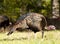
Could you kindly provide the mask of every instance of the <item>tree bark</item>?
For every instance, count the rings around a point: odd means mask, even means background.
[[[55,18],[59,17],[59,5],[58,1],[60,0],[53,0],[53,1],[52,6],[53,4],[52,9],[52,14],[53,16],[51,17]],[[52,0],[51,0],[51,1],[52,1]]]
[[[60,0],[59,1],[59,17],[60,15]]]

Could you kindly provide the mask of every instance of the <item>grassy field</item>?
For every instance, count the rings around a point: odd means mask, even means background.
[[[0,44],[60,44],[60,31],[56,30],[57,31],[45,31],[44,38],[42,40],[41,36],[41,32],[37,32],[35,37],[34,34],[33,32],[14,32],[12,35],[8,36],[7,37],[6,33],[0,33]]]

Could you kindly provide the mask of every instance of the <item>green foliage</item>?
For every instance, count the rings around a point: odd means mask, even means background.
[[[41,13],[46,16],[50,14],[51,8],[51,2],[50,4],[51,0],[0,0],[0,4],[1,4],[0,9],[0,13],[8,16],[8,17],[13,19],[14,22],[19,16],[28,12],[32,12]],[[1,1],[2,1],[3,2],[1,2]],[[15,20],[14,21],[14,19],[15,19]]]
[[[44,15],[49,15],[51,12],[51,0],[42,0],[42,7],[43,7],[41,11]]]

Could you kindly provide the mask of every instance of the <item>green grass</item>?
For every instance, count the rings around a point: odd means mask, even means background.
[[[60,31],[56,31],[58,30],[54,31],[45,31],[44,38],[42,40],[41,36],[41,32],[37,32],[36,35],[36,37],[35,37],[33,32],[14,32],[12,35],[8,36],[7,37],[6,33],[0,33],[0,44],[60,44]],[[28,37],[28,35],[29,35],[29,36]]]

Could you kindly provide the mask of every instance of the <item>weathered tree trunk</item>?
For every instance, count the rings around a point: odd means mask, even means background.
[[[58,1],[60,0],[53,0],[53,1],[52,6],[53,4],[52,8],[52,12],[53,16],[51,17],[55,18],[59,17],[59,2]],[[52,1],[52,0],[51,0],[51,1]]]
[[[60,14],[60,0],[59,1],[59,16]]]
[[[53,25],[58,29],[60,29],[60,0],[51,0],[51,17],[52,15],[50,25],[52,22],[52,26]]]

